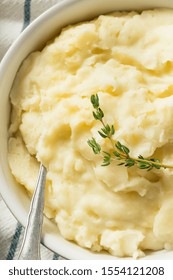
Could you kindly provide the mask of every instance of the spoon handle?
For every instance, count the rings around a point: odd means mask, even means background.
[[[18,258],[18,260],[38,260],[41,258],[40,253],[40,247],[41,233],[43,220],[44,198],[46,175],[47,172],[45,167],[41,164],[40,167],[38,178],[37,185],[35,190],[31,201],[30,210],[28,216],[27,224],[25,230],[24,236],[22,244]]]

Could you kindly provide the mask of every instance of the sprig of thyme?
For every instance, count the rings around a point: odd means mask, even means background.
[[[100,121],[103,127],[98,132],[101,137],[109,139],[110,142],[112,146],[112,151],[110,152],[102,150],[102,149],[99,143],[93,138],[87,141],[88,145],[93,149],[94,154],[99,154],[101,153],[103,157],[103,161],[102,166],[109,166],[112,160],[116,160],[119,162],[118,165],[123,165],[127,167],[131,167],[135,165],[140,169],[145,169],[149,171],[153,169],[153,168],[157,169],[164,168],[172,168],[173,170],[173,166],[168,165],[161,163],[159,159],[155,158],[145,158],[141,155],[140,155],[136,158],[130,156],[130,152],[129,148],[122,144],[121,142],[113,140],[112,136],[114,135],[115,131],[114,125],[105,124],[104,119],[104,113],[100,107],[98,94],[94,95],[92,95],[90,99],[94,109],[93,113],[93,117],[97,120]]]

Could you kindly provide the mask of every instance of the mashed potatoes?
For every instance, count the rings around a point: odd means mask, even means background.
[[[25,60],[18,73],[11,92],[12,112],[9,145],[9,162],[12,172],[16,179],[20,183],[32,194],[35,187],[40,161],[45,165],[48,171],[47,176],[45,210],[45,214],[56,222],[62,236],[69,240],[73,240],[81,246],[96,251],[106,250],[111,254],[119,257],[130,256],[137,257],[144,256],[146,250],[173,249],[173,170],[169,169],[153,170],[149,172],[140,170],[135,167],[127,168],[123,166],[117,166],[115,162],[106,167],[101,166],[102,160],[100,155],[95,156],[86,141],[93,136],[106,150],[106,141],[99,136],[100,123],[93,119],[90,95],[98,93],[101,107],[105,113],[105,122],[114,124],[116,131],[114,137],[130,148],[132,157],[141,154],[146,157],[154,156],[168,164],[173,164],[173,10],[153,10],[138,14],[134,12],[128,13],[116,13],[104,16],[100,16],[95,20],[65,28],[58,37],[41,51],[34,52]]]

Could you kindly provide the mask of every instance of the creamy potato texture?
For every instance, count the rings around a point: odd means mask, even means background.
[[[9,163],[16,180],[32,193],[36,183],[40,160],[48,169],[47,177],[45,209],[45,214],[55,221],[63,237],[74,241],[81,246],[98,252],[104,250],[115,256],[121,257],[128,256],[139,257],[144,255],[146,250],[173,249],[173,171],[169,169],[153,170],[149,172],[132,167],[117,166],[116,162],[106,167],[101,166],[102,156],[94,155],[86,141],[94,136],[104,149],[109,149],[107,141],[99,136],[98,131],[101,126],[92,116],[92,106],[90,102],[90,95],[98,93],[100,101],[100,105],[105,114],[105,122],[114,125],[116,130],[114,137],[130,148],[131,156],[157,157],[165,163],[173,164],[173,10],[160,10],[142,11],[142,13],[116,13],[109,15],[101,15],[97,19],[65,28],[55,40],[48,43],[43,50],[32,53],[23,63],[16,77],[11,93],[12,111],[9,144]]]

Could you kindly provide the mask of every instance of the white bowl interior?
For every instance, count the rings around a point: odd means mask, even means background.
[[[104,14],[116,10],[139,10],[163,7],[173,8],[173,0],[167,0],[105,0],[66,0],[50,9],[34,21],[19,37],[6,54],[1,64],[0,73],[0,158],[0,191],[8,207],[21,224],[25,226],[29,207],[29,200],[25,190],[20,186],[16,182],[12,176],[8,166],[7,157],[7,147],[8,129],[10,109],[9,102],[9,94],[16,72],[23,60],[30,53],[35,50],[41,49],[47,41],[55,36],[64,26],[78,22],[91,19],[100,14]],[[105,253],[100,254],[96,254],[82,248],[71,242],[66,241],[59,235],[57,227],[52,223],[46,219],[44,222],[43,236],[42,240],[45,245],[52,250],[69,259],[116,259],[116,258]],[[146,255],[145,259],[173,259],[173,252],[160,251]]]

